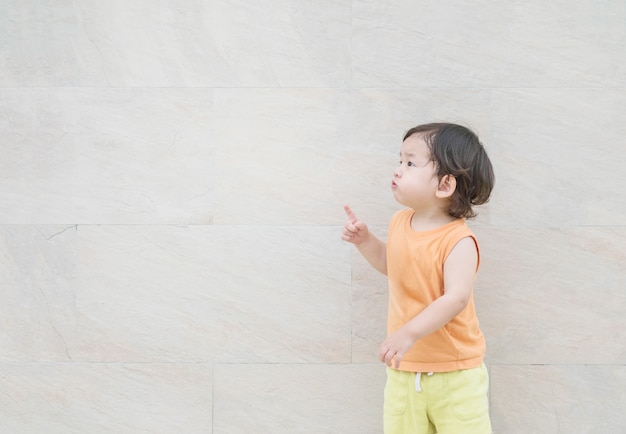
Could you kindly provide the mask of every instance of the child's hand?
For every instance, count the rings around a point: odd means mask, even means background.
[[[398,330],[387,337],[380,347],[379,359],[388,366],[392,368],[392,360],[395,369],[398,369],[401,361],[406,352],[414,346],[415,340],[404,326]]]
[[[342,234],[342,239],[353,244],[358,245],[362,243],[368,236],[369,232],[366,224],[359,220],[357,218],[348,205],[344,205],[344,209],[348,217],[348,220],[345,225]]]

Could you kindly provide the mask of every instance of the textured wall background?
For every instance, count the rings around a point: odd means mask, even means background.
[[[336,0],[301,1],[149,0],[0,0],[0,433],[380,433],[384,369],[375,357],[385,324],[385,282],[340,237],[345,202],[382,237],[395,205],[388,188],[403,132],[415,124],[436,120],[458,121],[476,128],[489,151],[498,175],[494,198],[472,225],[482,241],[483,261],[475,296],[488,344],[493,424],[496,433],[626,433],[626,224],[626,122],[626,5],[618,0],[475,2]]]

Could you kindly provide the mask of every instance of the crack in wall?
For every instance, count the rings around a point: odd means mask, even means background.
[[[78,228],[78,224],[74,224],[76,225],[72,225],[65,228],[63,230],[56,233],[55,233],[46,239],[48,241],[60,235],[73,228],[77,230]]]
[[[44,291],[40,286],[38,288],[43,298],[47,308],[49,321],[50,325],[54,331],[62,341],[65,353],[67,357],[70,361],[73,361],[68,349],[67,343],[63,335],[59,331],[55,325],[52,319],[52,315],[50,305]]]

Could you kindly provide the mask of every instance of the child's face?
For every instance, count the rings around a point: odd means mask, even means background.
[[[400,153],[400,162],[397,168],[395,169],[391,187],[395,198],[399,203],[414,209],[424,209],[430,207],[436,207],[436,198],[435,194],[439,185],[435,164],[431,159],[428,146],[420,134],[413,134],[403,142]]]

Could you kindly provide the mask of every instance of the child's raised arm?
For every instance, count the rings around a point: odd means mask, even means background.
[[[344,209],[347,215],[348,219],[345,224],[342,234],[342,239],[355,245],[359,251],[365,258],[375,269],[383,274],[387,275],[386,248],[386,244],[369,232],[367,225],[357,218],[348,205],[344,205]]]

